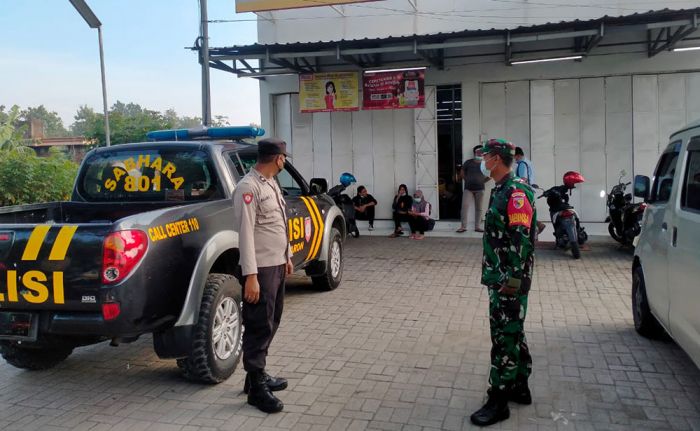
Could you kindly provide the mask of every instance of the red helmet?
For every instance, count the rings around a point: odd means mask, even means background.
[[[563,180],[564,184],[567,188],[571,189],[575,188],[575,184],[581,183],[585,182],[585,178],[579,173],[575,171],[567,171],[563,176]]]

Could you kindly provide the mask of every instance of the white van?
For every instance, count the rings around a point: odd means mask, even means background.
[[[696,365],[700,366],[700,120],[672,135],[669,144],[661,156],[652,179],[644,176],[635,176],[634,195],[644,198],[648,205],[644,216],[641,234],[638,238],[633,265],[632,307],[635,327],[638,332],[645,336],[659,335],[663,328],[689,355]]]

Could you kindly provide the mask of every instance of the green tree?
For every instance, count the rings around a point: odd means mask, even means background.
[[[47,110],[43,105],[36,107],[29,107],[23,110],[20,114],[20,119],[27,122],[33,119],[38,119],[42,121],[44,129],[44,137],[64,137],[69,136],[69,131],[64,126],[62,120],[56,112]]]
[[[150,131],[177,128],[193,128],[201,126],[202,122],[200,117],[179,116],[175,110],[169,109],[162,113],[154,110],[145,109],[138,104],[117,101],[109,111],[111,144],[118,144],[142,141],[146,139],[146,133]],[[103,115],[86,106],[81,106],[74,117],[75,121],[71,128],[74,134],[97,140],[100,146],[105,145],[104,122]],[[216,127],[229,125],[227,116],[216,115],[212,121],[212,126]]]
[[[111,143],[115,145],[119,144],[144,141],[146,137],[146,133],[153,130],[168,129],[175,127],[174,120],[156,111],[142,108],[139,104],[130,103],[126,104],[118,100],[109,111],[110,125],[110,133]],[[72,128],[73,132],[98,141],[100,146],[105,145],[104,116],[83,105],[75,116],[75,122]]]
[[[9,151],[26,152],[32,150],[24,145],[24,134],[27,126],[20,125],[20,108],[16,105],[9,109],[9,111],[5,112],[5,106],[0,106],[0,151]]]
[[[59,150],[51,150],[49,157],[38,157],[30,148],[29,151],[18,151],[10,150],[0,151],[0,206],[14,205],[65,200],[69,199],[77,172],[78,166],[66,158]]]

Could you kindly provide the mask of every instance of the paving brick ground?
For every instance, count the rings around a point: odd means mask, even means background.
[[[217,386],[195,385],[182,380],[173,361],[159,360],[152,351],[150,336],[116,349],[105,344],[78,349],[65,363],[47,372],[25,372],[0,363],[0,430],[341,430],[380,429],[384,430],[471,429],[469,414],[481,405],[486,387],[490,344],[488,335],[487,296],[479,282],[481,248],[476,240],[431,237],[422,242],[374,237],[347,240],[344,283],[335,292],[315,293],[305,280],[295,280],[289,290],[283,323],[270,352],[269,370],[290,378],[290,388],[280,394],[286,405],[284,413],[267,416],[248,406],[241,391],[243,374],[238,370],[230,380]],[[672,341],[648,341],[634,333],[630,311],[630,255],[610,243],[595,243],[579,262],[560,252],[539,250],[526,328],[534,360],[533,406],[513,406],[511,419],[491,429],[525,430],[700,430],[700,372]]]

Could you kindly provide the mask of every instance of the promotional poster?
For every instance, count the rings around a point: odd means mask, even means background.
[[[299,91],[300,111],[303,113],[324,112],[355,111],[359,110],[359,78],[357,72],[339,72],[335,73],[327,73],[303,74],[299,75]]]
[[[425,104],[424,81],[425,69],[418,70],[410,70],[390,72],[376,72],[378,73],[366,72],[363,76],[363,109],[367,110],[390,109],[403,109],[424,108]]]
[[[299,8],[347,4],[352,3],[360,3],[376,0],[236,0],[236,13],[266,11]]]

